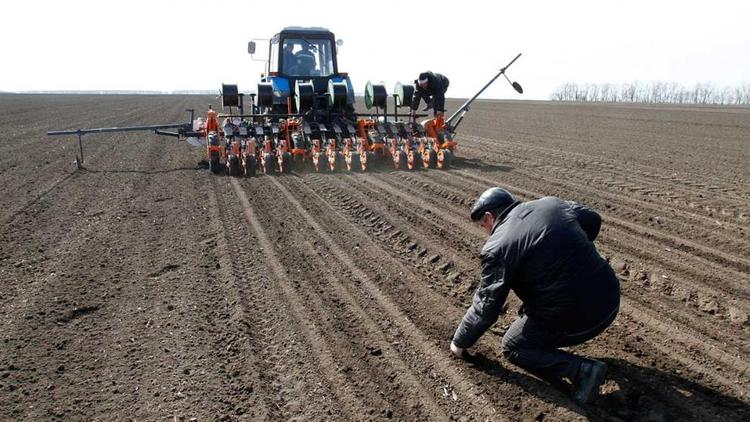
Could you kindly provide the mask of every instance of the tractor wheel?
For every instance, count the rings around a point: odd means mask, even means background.
[[[280,173],[285,174],[290,173],[292,169],[292,165],[291,154],[287,152],[288,153],[282,153],[279,157],[278,161]]]
[[[352,153],[351,152],[349,161],[347,163],[347,169],[350,171],[358,171],[362,170],[362,164],[360,158],[360,154],[358,153]]]
[[[441,151],[442,153],[442,160],[440,156],[438,158],[438,162],[437,164],[438,168],[446,170],[449,169],[452,162],[452,151],[447,149]]]
[[[270,154],[268,154],[263,156],[263,172],[266,174],[273,174],[275,170],[275,162],[274,155]]]
[[[209,161],[209,169],[212,173],[216,174],[220,173],[222,169],[220,164],[219,153],[215,151],[213,153],[212,151]]]
[[[244,160],[245,163],[244,174],[247,177],[251,177],[256,175],[257,162],[255,156],[246,153]]]
[[[328,160],[327,156],[323,153],[319,153],[317,163],[314,162],[315,170],[317,172],[322,173],[327,171],[328,167]]]
[[[240,175],[240,163],[238,157],[235,155],[230,155],[228,159],[227,168],[229,176],[236,177]]]

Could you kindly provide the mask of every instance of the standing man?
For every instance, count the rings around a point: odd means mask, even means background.
[[[578,356],[558,349],[583,343],[597,336],[610,325],[618,313],[620,300],[619,281],[610,266],[598,253],[593,243],[601,227],[601,218],[596,212],[579,204],[554,197],[548,197],[521,203],[506,190],[496,187],[485,191],[475,203],[470,218],[481,225],[490,236],[481,252],[481,278],[471,305],[454,334],[450,349],[456,357],[465,358],[470,356],[466,349],[474,345],[487,329],[496,322],[503,309],[508,293],[512,289],[523,303],[518,317],[510,326],[502,339],[502,352],[509,361],[570,394],[580,403],[589,403],[596,397],[606,374],[607,366],[603,362]]]
[[[446,76],[428,71],[420,74],[418,80],[415,81],[416,88],[411,106],[411,113],[413,117],[423,98],[427,106],[426,110],[433,107],[433,117],[442,116],[445,111],[445,94],[449,85],[449,81]]]

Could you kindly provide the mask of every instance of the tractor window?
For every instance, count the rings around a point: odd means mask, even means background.
[[[278,69],[279,57],[279,48],[278,37],[274,37],[271,41],[270,56],[268,65],[270,70]]]
[[[292,76],[311,77],[329,76],[334,73],[333,64],[333,54],[330,39],[286,38],[283,42],[283,53],[281,59],[282,73]]]

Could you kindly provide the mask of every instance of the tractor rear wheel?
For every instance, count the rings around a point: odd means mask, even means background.
[[[215,151],[211,153],[209,161],[209,169],[212,173],[216,174],[220,173],[222,169],[221,168],[219,156],[218,152]]]

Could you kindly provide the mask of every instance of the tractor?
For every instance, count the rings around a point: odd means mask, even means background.
[[[367,81],[364,92],[364,104],[368,113],[356,113],[354,90],[348,74],[339,71],[337,50],[343,43],[325,28],[286,27],[268,40],[268,57],[256,58],[257,40],[248,42],[248,52],[252,59],[265,62],[266,68],[248,102],[235,84],[221,84],[221,103],[224,113],[219,113],[210,106],[205,118],[194,119],[194,111],[190,110],[190,121],[176,124],[54,131],[47,135],[78,135],[80,155],[75,161],[80,168],[83,161],[82,135],[90,133],[142,130],[154,130],[156,134],[173,136],[206,149],[206,161],[211,172],[250,177],[260,173],[270,174],[309,170],[318,172],[367,171],[376,166],[408,170],[427,168],[450,168],[456,149],[455,132],[472,102],[518,58],[520,53],[477,93],[446,120],[441,116],[418,123],[415,118],[423,118],[426,114],[399,114],[399,108],[410,108],[416,87],[412,84],[397,82],[392,95],[392,108],[389,114],[389,98],[384,85]],[[511,82],[518,93],[524,92],[517,82]]]

